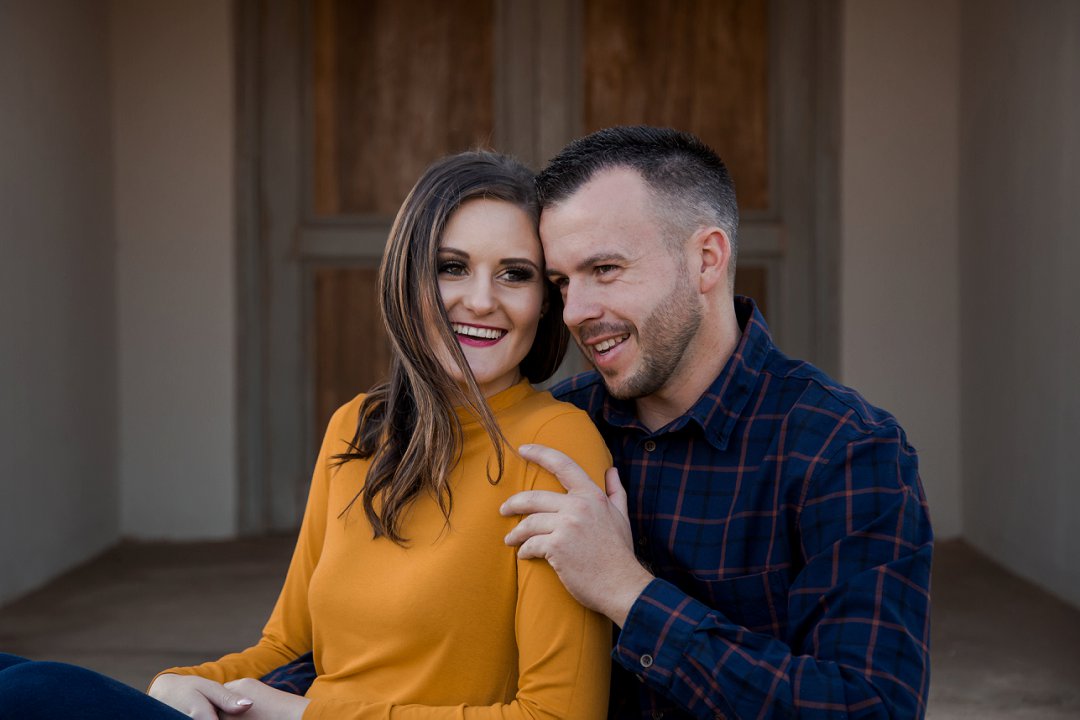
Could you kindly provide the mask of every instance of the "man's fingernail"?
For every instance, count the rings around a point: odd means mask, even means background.
[[[249,706],[253,705],[253,700],[246,698],[241,698],[236,701],[236,704],[240,706]]]

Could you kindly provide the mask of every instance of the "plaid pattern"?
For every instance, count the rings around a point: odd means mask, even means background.
[[[915,453],[895,419],[806,363],[787,359],[772,343],[765,322],[749,299],[736,297],[736,311],[744,333],[736,351],[712,386],[686,414],[654,433],[636,421],[633,403],[611,399],[595,371],[569,379],[555,388],[553,394],[588,411],[608,443],[628,493],[630,516],[639,558],[657,577],[636,601],[615,644],[611,717],[620,720],[647,718],[922,718],[929,686],[929,588],[932,536]]]
[[[293,661],[274,670],[260,678],[263,683],[282,691],[304,696],[316,677],[316,673],[312,652],[307,652]]]

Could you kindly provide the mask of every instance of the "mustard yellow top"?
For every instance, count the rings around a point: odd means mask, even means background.
[[[607,619],[582,607],[569,595],[545,560],[521,560],[502,540],[518,520],[499,516],[498,507],[513,493],[531,488],[564,491],[553,475],[507,451],[504,475],[498,485],[489,484],[486,467],[496,468],[493,447],[477,421],[463,412],[463,453],[451,479],[453,506],[448,528],[434,498],[421,495],[409,510],[402,530],[409,543],[404,549],[384,538],[375,539],[359,501],[347,514],[340,514],[360,488],[369,463],[357,460],[332,468],[331,456],[344,451],[356,428],[361,395],[334,413],[316,465],[300,534],[283,589],[258,645],[211,663],[165,671],[200,676],[223,682],[244,677],[258,677],[312,649],[318,676],[306,695],[311,699],[304,720],[479,720],[541,718],[604,719],[609,691],[611,628]],[[522,382],[488,399],[511,449],[535,441],[567,452],[599,483],[611,461],[603,440],[585,413]]]

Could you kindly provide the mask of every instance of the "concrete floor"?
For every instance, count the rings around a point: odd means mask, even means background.
[[[0,609],[0,651],[80,664],[141,688],[164,666],[201,662],[250,645],[258,639],[261,626],[275,600],[291,550],[292,538],[278,537],[225,543],[122,545],[21,600]],[[938,545],[934,569],[933,676],[928,717],[934,720],[1061,720],[1080,717],[1080,612],[1006,572],[960,542]]]

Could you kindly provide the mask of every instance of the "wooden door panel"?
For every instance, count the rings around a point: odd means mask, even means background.
[[[643,124],[672,127],[694,133],[722,156],[736,181],[740,209],[764,211],[770,209],[769,146],[769,24],[766,0],[681,0],[677,2],[657,2],[653,0],[586,0],[585,7],[584,44],[585,132],[615,125]]]
[[[311,66],[313,210],[317,216],[352,215],[393,215],[424,168],[435,159],[449,153],[490,144],[493,133],[494,9],[492,0],[364,0],[313,0],[311,7]]]
[[[373,266],[349,267],[325,266],[313,268],[314,296],[312,324],[314,331],[315,408],[314,427],[322,431],[337,408],[386,378],[390,363],[391,351],[378,309],[377,288],[377,268]]]

